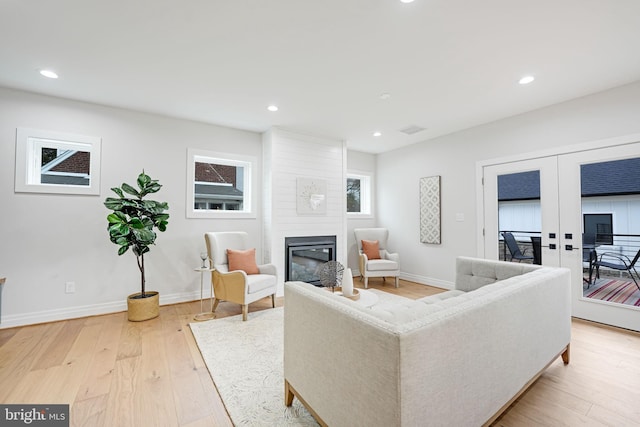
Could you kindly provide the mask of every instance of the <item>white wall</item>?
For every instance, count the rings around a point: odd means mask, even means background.
[[[285,237],[336,235],[336,260],[344,265],[346,261],[345,237],[346,227],[346,199],[345,195],[346,151],[345,144],[341,141],[301,134],[275,128],[263,134],[263,158],[265,174],[264,181],[264,240],[265,254],[269,254],[266,260],[274,264],[278,270],[279,282],[278,294],[283,294],[283,285],[285,277],[285,258],[284,241]],[[322,179],[327,183],[326,212],[321,214],[301,214],[297,213],[296,186],[298,177]]]
[[[347,150],[347,172],[364,173],[371,175],[372,209],[371,215],[363,216],[347,215],[347,233],[346,237],[347,253],[347,266],[351,268],[354,275],[359,275],[358,250],[353,229],[358,228],[376,227],[376,199],[375,195],[376,183],[376,154]]]
[[[164,186],[154,199],[169,202],[171,216],[167,231],[159,234],[156,244],[145,258],[148,289],[160,291],[161,304],[196,299],[200,296],[199,275],[192,269],[200,264],[199,254],[205,247],[203,233],[212,230],[246,230],[260,251],[262,230],[259,211],[257,219],[214,220],[185,218],[187,147],[216,151],[249,154],[261,159],[261,136],[256,133],[145,114],[5,89],[0,90],[0,275],[7,278],[2,297],[2,327],[122,310],[126,308],[126,295],[139,291],[139,272],[132,254],[117,255],[117,247],[109,241],[106,226],[107,209],[102,204],[105,198],[112,195],[110,188],[125,182],[133,184],[142,169]],[[102,159],[101,192],[99,196],[87,196],[13,193],[16,127],[24,127],[102,137]],[[76,282],[75,294],[65,294],[66,281]],[[255,193],[260,207],[260,188]]]
[[[632,84],[491,123],[382,154],[377,155],[377,207],[378,225],[390,228],[390,246],[397,248],[402,260],[402,277],[424,283],[450,287],[455,277],[455,258],[460,255],[475,256],[477,248],[475,174],[477,161],[491,159],[636,133],[640,132],[640,82]],[[419,240],[418,182],[420,177],[441,175],[442,245],[421,244]],[[456,214],[464,215],[464,221],[456,221]]]

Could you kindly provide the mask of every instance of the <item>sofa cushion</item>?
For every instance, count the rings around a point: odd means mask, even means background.
[[[401,324],[425,317],[442,309],[441,307],[425,304],[412,300],[408,300],[403,302],[383,303],[376,304],[370,307],[370,313],[380,319],[393,324]]]
[[[397,262],[389,260],[383,259],[376,259],[374,260],[370,260],[367,262],[366,269],[369,271],[381,271],[396,270],[399,268]]]
[[[465,294],[465,292],[460,290],[450,290],[444,292],[432,295],[417,299],[417,301],[427,304],[431,304],[439,302],[447,299],[456,297],[460,295]]]
[[[362,245],[362,249],[368,260],[372,260],[381,259],[380,255],[379,242],[378,240],[373,241],[365,240],[360,241]]]

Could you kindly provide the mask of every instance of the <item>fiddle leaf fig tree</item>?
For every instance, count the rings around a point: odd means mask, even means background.
[[[164,212],[169,208],[167,203],[143,199],[149,194],[158,192],[162,187],[157,180],[153,180],[143,171],[137,178],[137,189],[128,184],[124,183],[119,187],[110,188],[119,198],[108,197],[103,204],[113,212],[107,216],[110,241],[119,246],[118,255],[124,254],[131,248],[136,258],[141,275],[141,298],[146,298],[145,291],[145,277],[144,254],[150,251],[150,245],[154,245],[157,235],[154,228],[164,233],[168,224],[169,214]]]

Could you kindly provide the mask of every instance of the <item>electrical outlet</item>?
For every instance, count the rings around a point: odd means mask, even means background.
[[[65,287],[65,291],[67,294],[74,293],[75,293],[76,289],[75,286],[75,282],[66,282]]]

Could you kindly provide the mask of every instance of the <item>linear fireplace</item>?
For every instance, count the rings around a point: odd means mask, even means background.
[[[327,262],[336,260],[336,236],[306,236],[302,237],[285,237],[285,281],[301,281],[320,286],[320,280],[316,272],[318,268]]]

